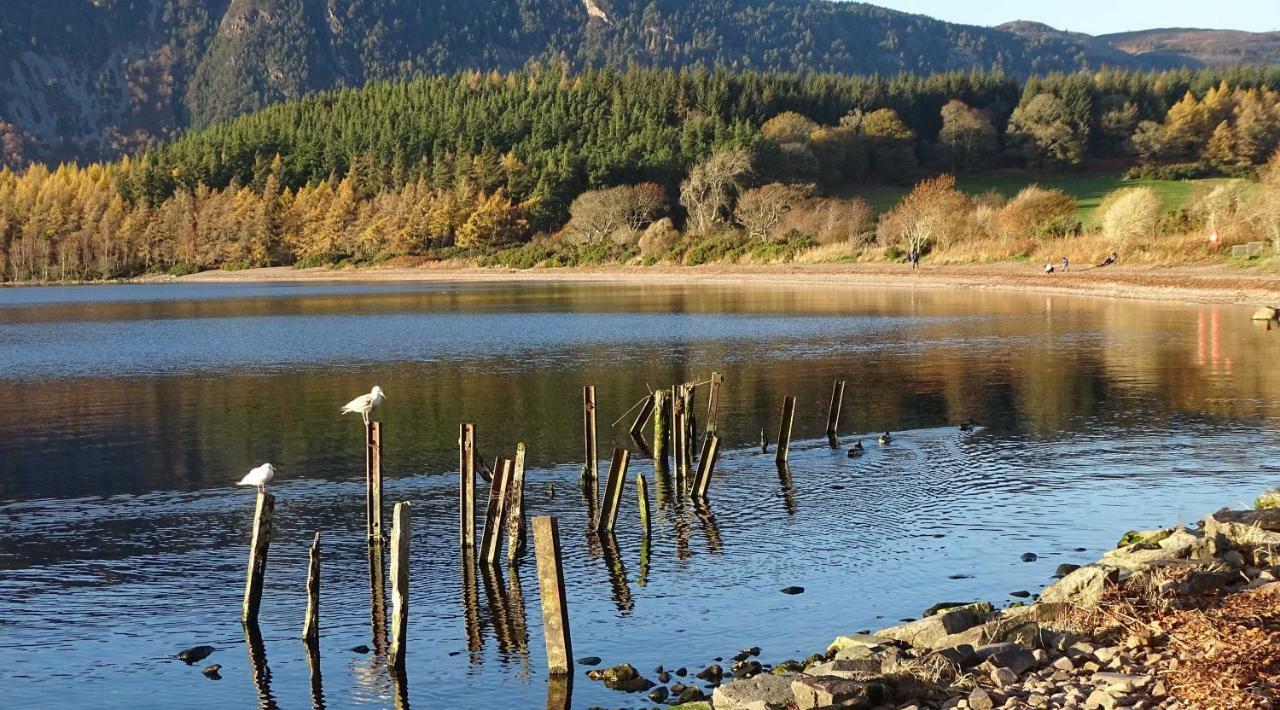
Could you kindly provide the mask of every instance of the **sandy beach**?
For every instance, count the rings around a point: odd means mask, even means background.
[[[902,264],[793,264],[769,266],[713,265],[694,267],[627,267],[510,269],[463,267],[441,264],[418,267],[378,267],[343,269],[274,267],[236,271],[209,271],[179,278],[145,279],[193,282],[333,281],[538,282],[605,282],[663,284],[754,284],[785,285],[842,284],[879,288],[980,289],[1206,303],[1221,303],[1280,306],[1280,273],[1220,266],[1114,266],[1103,269],[1091,268],[1047,274],[1033,264],[1007,263],[969,266],[924,266],[914,272]]]

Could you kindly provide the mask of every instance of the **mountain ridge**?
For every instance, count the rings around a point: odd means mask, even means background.
[[[888,74],[997,69],[1016,76],[1102,68],[1165,69],[1207,65],[1195,52],[1197,35],[1126,36],[1112,41],[1030,24],[1005,29],[962,25],[867,4],[810,0],[709,0],[694,4],[676,0],[153,0],[48,0],[0,6],[0,159],[11,166],[30,160],[92,160],[136,152],[179,133],[317,90],[461,70],[509,71],[534,63],[561,63],[571,70],[601,66],[714,67],[790,72],[817,71]],[[1280,36],[1249,37],[1248,52],[1233,56],[1221,42],[1200,49],[1204,57],[1280,63]]]

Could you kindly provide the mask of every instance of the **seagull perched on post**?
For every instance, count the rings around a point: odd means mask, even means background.
[[[271,463],[265,463],[250,470],[237,484],[241,486],[256,486],[260,492],[266,493],[266,485],[273,479],[275,470]]]
[[[359,412],[362,416],[365,425],[369,424],[371,411],[376,407],[380,406],[385,398],[385,394],[380,386],[374,386],[370,393],[362,395],[352,400],[342,407],[341,412],[343,414]]]

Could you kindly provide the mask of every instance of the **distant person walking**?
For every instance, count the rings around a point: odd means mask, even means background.
[[[919,252],[913,248],[908,255],[908,260],[911,264],[912,270],[916,270],[918,267],[920,256]]]
[[[1065,272],[1069,270],[1069,261],[1068,257],[1064,256],[1062,260],[1062,271]]]

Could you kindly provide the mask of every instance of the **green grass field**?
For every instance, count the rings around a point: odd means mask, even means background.
[[[1046,188],[1061,189],[1077,199],[1077,217],[1085,227],[1094,226],[1096,209],[1108,193],[1127,187],[1149,187],[1155,190],[1166,210],[1176,210],[1185,203],[1197,185],[1214,183],[1217,179],[1191,180],[1125,180],[1118,174],[1084,173],[1049,175],[1035,175],[1027,173],[994,173],[988,175],[961,177],[956,181],[963,192],[978,194],[992,190],[1010,198],[1032,182]],[[866,198],[878,212],[886,211],[910,191],[910,186],[870,185],[853,188],[848,194]]]

